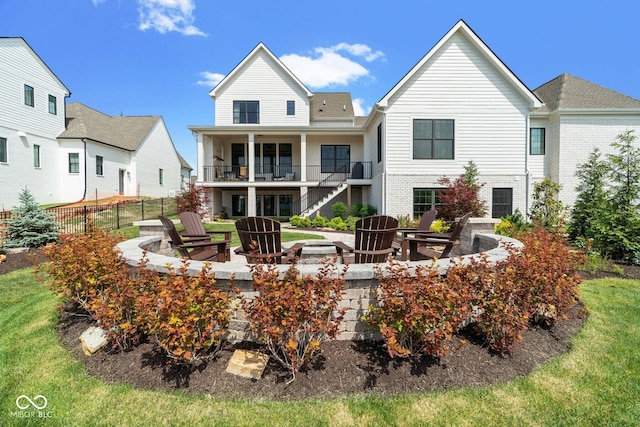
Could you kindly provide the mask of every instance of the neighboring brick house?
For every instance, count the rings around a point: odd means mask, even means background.
[[[0,38],[0,210],[8,210],[19,204],[19,193],[27,186],[39,204],[61,203],[116,195],[166,197],[180,191],[183,181],[188,183],[191,167],[178,155],[161,116],[137,117],[109,116],[78,103],[65,104],[70,92],[28,44],[21,38]]]
[[[488,216],[498,217],[518,210],[528,212],[534,183],[547,176],[563,185],[560,198],[570,206],[575,200],[575,170],[596,146],[605,151],[618,134],[633,128],[640,137],[640,101],[565,74],[531,92],[463,21],[459,21],[374,107],[368,117],[354,117],[349,93],[313,93],[261,42],[209,93],[215,101],[215,126],[189,126],[197,134],[198,156],[197,183],[209,190],[213,212],[225,209],[231,215],[261,215],[286,217],[292,214],[330,213],[329,206],[339,200],[348,203],[367,203],[376,207],[378,212],[394,216],[404,214],[418,215],[438,203],[439,179],[444,176],[455,177],[463,173],[465,165],[473,161],[479,169],[479,180],[486,183],[480,194],[489,206]]]

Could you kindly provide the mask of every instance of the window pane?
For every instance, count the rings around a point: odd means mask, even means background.
[[[96,174],[101,176],[102,174],[103,176],[103,157],[101,156],[96,156]]]
[[[7,139],[5,138],[0,138],[0,162],[7,162]]]
[[[279,216],[287,217],[292,215],[292,202],[293,198],[292,195],[280,195],[279,198]]]
[[[163,169],[159,169],[159,184],[162,185],[163,185]]]
[[[246,196],[244,195],[232,195],[232,215],[235,216],[244,216],[246,215],[246,211],[245,207],[246,203]]]
[[[287,115],[295,115],[295,101],[287,101]]]
[[[432,120],[423,120],[415,119],[414,122],[414,138],[419,139],[430,139],[433,137]]]
[[[453,130],[453,120],[435,120],[434,127],[434,139],[451,139],[452,141],[454,135]]]
[[[418,140],[414,139],[413,150],[413,159],[428,159],[432,158],[432,148],[430,140]]]
[[[453,140],[435,140],[434,142],[433,159],[453,159]]]

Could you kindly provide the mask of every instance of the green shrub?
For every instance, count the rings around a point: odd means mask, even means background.
[[[435,219],[430,226],[430,230],[436,233],[444,233],[448,232],[450,228],[450,224],[445,221],[441,219]]]
[[[343,219],[339,217],[334,217],[329,221],[328,226],[328,227],[341,231],[347,230],[347,226]]]
[[[360,203],[355,203],[351,205],[350,215],[356,217],[360,217],[361,212],[363,205]]]
[[[328,222],[326,218],[320,215],[318,215],[312,220],[311,224],[313,227],[320,228],[326,227]]]
[[[361,206],[359,217],[365,217],[374,215],[377,213],[377,209],[374,207],[368,204]]]
[[[343,218],[347,212],[347,206],[342,202],[337,202],[331,206],[332,214],[333,212],[334,217],[338,217]]]
[[[290,222],[291,226],[293,226],[301,228],[306,228],[311,226],[311,221],[309,218],[305,217],[301,217],[297,215],[295,215],[290,218]]]
[[[355,231],[355,226],[356,222],[361,218],[353,216],[348,216],[346,222],[345,220],[345,224],[348,230]]]

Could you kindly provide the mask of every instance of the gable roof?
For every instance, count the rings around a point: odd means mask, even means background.
[[[310,102],[310,115],[311,120],[354,120],[354,113],[351,95],[349,92],[316,92]]]
[[[67,97],[71,95],[70,91],[64,84],[40,57],[26,41],[23,37],[0,37],[0,44],[6,44],[17,43],[22,45],[42,66],[46,71],[64,91]]]
[[[463,20],[459,20],[438,42],[377,104],[379,107],[386,107],[390,98],[419,70],[428,61],[457,33],[463,34],[482,55],[489,60],[502,75],[522,96],[530,101],[532,107],[539,107],[543,104],[527,87],[493,52],[475,33]]]
[[[272,59],[309,97],[314,94],[307,89],[307,87],[284,65],[261,41],[245,58],[210,91],[209,95],[215,99],[219,90],[225,86],[228,82],[232,80],[233,76],[241,72],[240,70],[253,58],[259,55],[261,52],[264,53]]]
[[[534,92],[545,104],[538,112],[552,112],[557,110],[578,109],[640,109],[640,100],[635,99],[625,95],[590,82],[567,73],[564,73],[535,89]]]
[[[162,118],[158,116],[109,116],[78,102],[74,102],[66,105],[66,129],[57,138],[62,139],[75,139],[86,138],[101,143],[129,151],[135,151],[156,124]]]
[[[177,153],[179,159],[181,164],[181,167],[190,171],[194,170],[193,169],[189,164],[183,157],[180,153]]]

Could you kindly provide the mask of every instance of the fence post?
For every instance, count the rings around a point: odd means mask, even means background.
[[[143,221],[145,220],[144,211],[144,200],[141,200],[141,220]]]
[[[116,205],[116,229],[120,229],[120,202],[117,202]]]
[[[160,204],[161,210],[161,215],[164,216],[164,198],[159,199],[161,200]]]
[[[88,215],[88,210],[86,204],[84,207],[83,205],[83,209],[84,227],[84,233],[88,232],[87,231]]]

